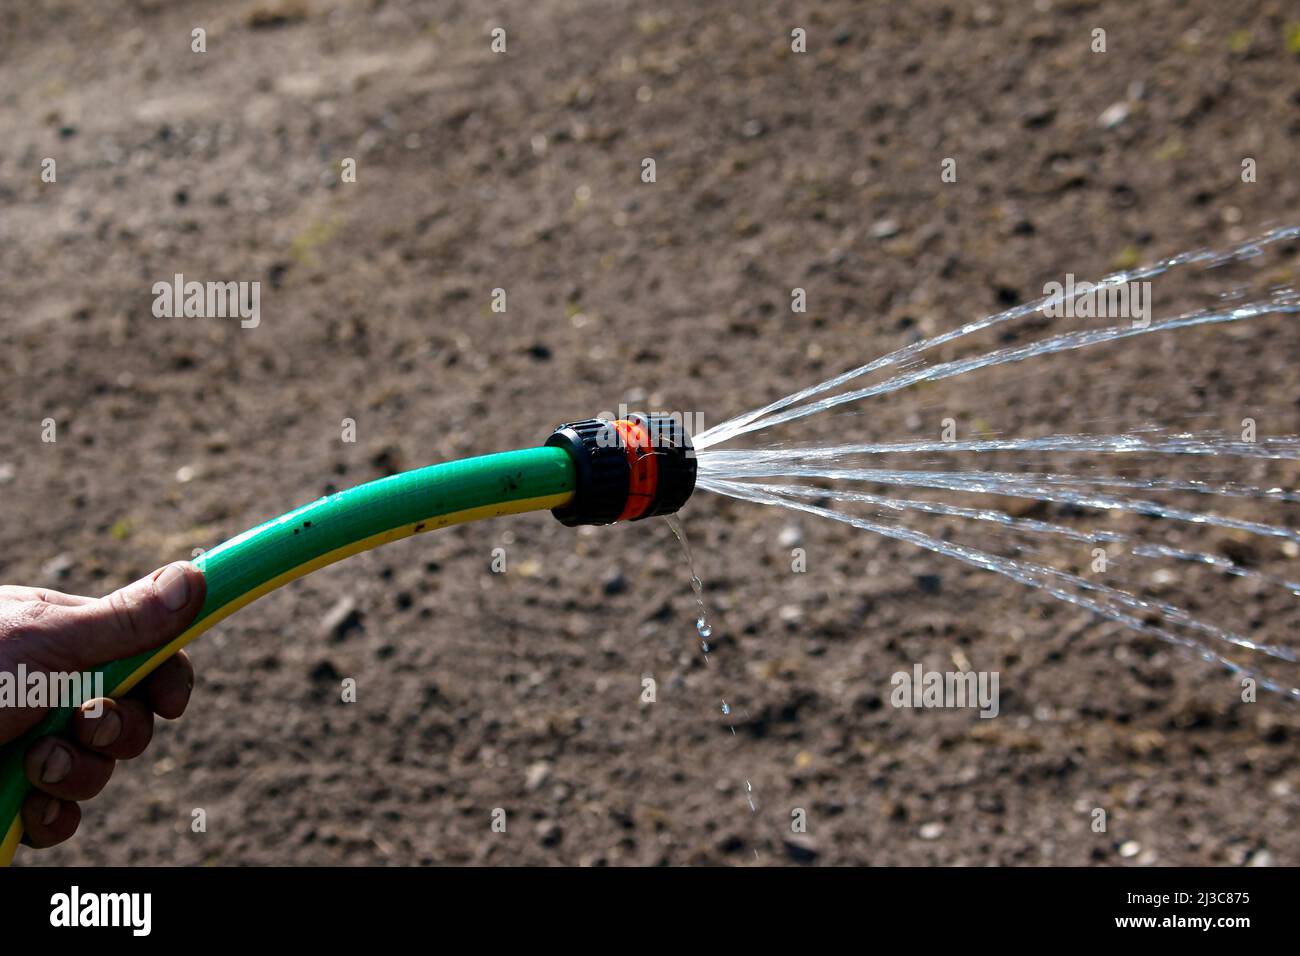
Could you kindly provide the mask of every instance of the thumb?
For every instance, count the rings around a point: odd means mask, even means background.
[[[59,650],[65,657],[65,667],[69,670],[84,670],[162,646],[181,634],[196,617],[204,601],[206,586],[203,574],[190,562],[175,562],[153,572],[147,576],[104,597],[78,606],[59,609]]]

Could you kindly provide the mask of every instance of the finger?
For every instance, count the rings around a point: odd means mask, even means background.
[[[71,837],[77,829],[81,818],[80,807],[74,802],[66,802],[39,791],[32,791],[25,797],[21,811],[21,816],[24,833],[23,843],[36,848],[44,848],[64,841]]]
[[[131,759],[143,752],[152,738],[154,723],[153,713],[143,701],[129,697],[119,701],[103,698],[96,698],[83,704],[73,717],[75,738],[82,747],[115,759]]]
[[[195,681],[195,675],[190,657],[182,650],[166,660],[148,677],[136,691],[155,714],[167,719],[176,719],[183,714],[188,704]]]
[[[44,588],[38,588],[16,585],[0,585],[0,599],[5,599],[25,601],[37,601],[54,605],[73,607],[94,602],[95,598],[85,596],[68,594]]]
[[[84,800],[95,796],[105,787],[116,765],[113,759],[85,749],[61,738],[45,737],[36,741],[27,751],[24,761],[24,769],[29,780],[37,789],[64,800]]]
[[[62,670],[83,670],[159,647],[183,633],[201,608],[205,593],[205,582],[202,573],[189,562],[177,562],[155,571],[148,576],[103,598],[73,607],[58,607],[42,617],[43,623],[58,630],[60,655],[64,658]]]

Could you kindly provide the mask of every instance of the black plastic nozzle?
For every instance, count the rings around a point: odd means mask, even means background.
[[[631,416],[642,424],[648,435],[656,459],[657,473],[656,490],[652,501],[645,511],[632,520],[676,513],[690,497],[694,490],[697,473],[697,462],[694,449],[681,419],[673,416],[661,415],[657,416]]]
[[[564,448],[573,460],[576,472],[575,495],[568,504],[551,512],[565,525],[604,524],[676,513],[694,491],[697,467],[694,451],[682,422],[673,416],[634,416],[620,422],[592,419],[560,425],[544,444]]]
[[[575,495],[569,503],[552,511],[553,515],[567,526],[590,524],[600,525],[613,523],[618,520],[627,502],[631,469],[625,450],[619,443],[619,437],[612,422],[597,418],[560,425],[546,441],[546,445],[564,448],[573,460],[576,472]]]

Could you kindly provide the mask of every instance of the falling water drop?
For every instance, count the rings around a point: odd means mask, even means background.
[[[696,630],[700,640],[703,653],[708,654],[712,647],[707,643],[714,630],[707,620],[707,613],[703,595],[703,584],[694,567],[693,556],[680,519],[678,515],[674,514],[664,518],[680,543],[690,576],[690,582],[697,605]]]

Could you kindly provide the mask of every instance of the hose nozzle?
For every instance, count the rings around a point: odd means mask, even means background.
[[[632,415],[619,421],[592,419],[560,425],[544,444],[565,449],[573,460],[576,472],[575,494],[569,503],[551,512],[567,526],[588,524],[601,525],[675,513],[686,503],[694,489],[697,469],[695,453],[681,419],[667,415]]]

